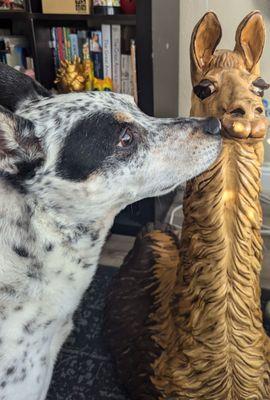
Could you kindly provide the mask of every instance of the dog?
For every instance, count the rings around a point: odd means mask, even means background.
[[[35,81],[7,66],[0,64],[0,286],[0,400],[44,400],[50,384],[53,368],[58,352],[72,329],[72,316],[95,273],[103,244],[116,215],[127,205],[146,197],[162,195],[172,190],[178,185],[207,169],[217,158],[221,149],[220,122],[215,119],[159,119],[146,116],[139,110],[131,97],[112,93],[88,92],[53,96]]]

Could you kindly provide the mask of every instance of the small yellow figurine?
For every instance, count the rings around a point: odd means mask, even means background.
[[[93,90],[96,91],[111,91],[113,90],[113,86],[112,79],[108,77],[107,77],[104,79],[98,79],[94,77],[93,80]]]

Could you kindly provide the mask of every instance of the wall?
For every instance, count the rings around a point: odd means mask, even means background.
[[[153,40],[154,84],[154,102],[155,116],[162,117],[173,117],[178,115],[179,107],[179,55],[179,21],[180,5],[179,0],[169,0],[165,2],[164,0],[152,0],[152,18]]]
[[[180,115],[189,115],[191,86],[190,80],[189,49],[190,39],[193,28],[197,22],[207,10],[213,10],[217,14],[222,26],[223,34],[219,47],[224,48],[233,49],[235,32],[238,25],[245,15],[251,11],[257,9],[261,11],[264,16],[267,35],[265,48],[261,64],[261,74],[266,81],[270,83],[270,0],[178,0],[180,4],[180,31],[179,75],[179,89],[180,97],[178,110]],[[265,156],[265,161],[270,164],[270,144],[265,144],[266,153]],[[265,95],[270,101],[270,89]]]

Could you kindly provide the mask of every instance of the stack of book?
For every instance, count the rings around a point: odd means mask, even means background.
[[[53,27],[51,30],[51,45],[53,52],[55,66],[56,72],[63,60],[73,61],[77,55],[82,61],[90,59],[93,60],[94,76],[99,79],[111,78],[113,83],[113,89],[115,92],[133,95],[136,100],[137,98],[136,54],[135,47],[134,32],[127,27],[122,27],[119,25],[114,25],[102,24],[101,29],[89,30],[78,30],[74,28],[60,27]]]

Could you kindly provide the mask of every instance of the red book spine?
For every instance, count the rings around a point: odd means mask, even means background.
[[[58,48],[58,52],[59,60],[65,60],[65,54],[64,47],[63,43],[64,43],[63,29],[61,27],[57,27],[56,29],[56,33],[58,45],[57,48]]]

